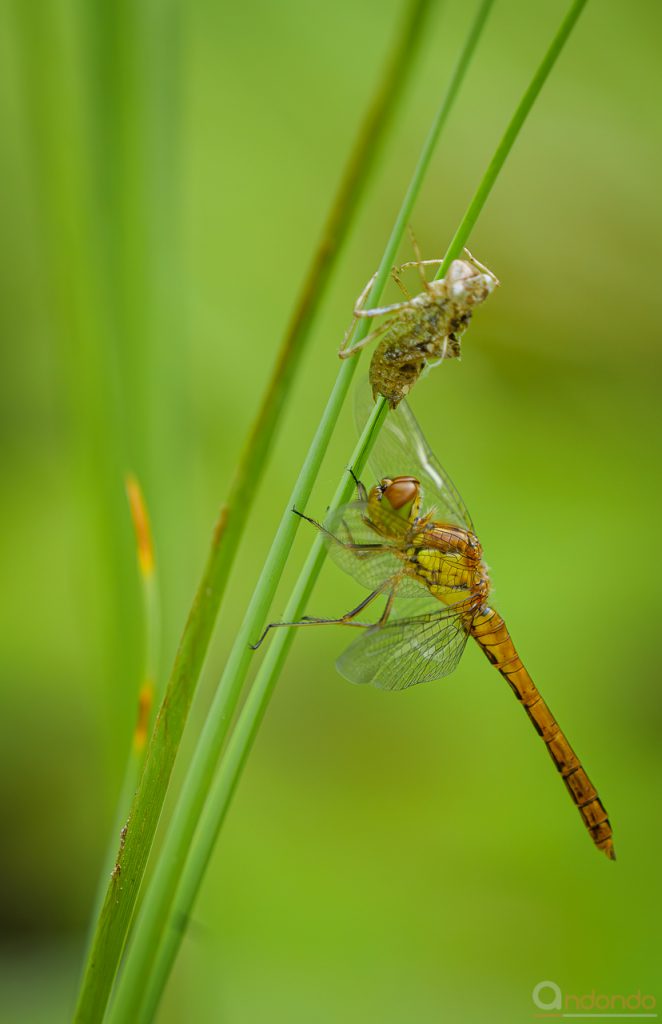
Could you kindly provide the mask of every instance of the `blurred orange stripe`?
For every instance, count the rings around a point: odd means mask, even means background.
[[[151,710],[153,705],[155,688],[152,680],[147,679],[143,684],[140,691],[138,699],[138,706],[136,724],[134,732],[133,743],[135,751],[139,753],[143,750],[146,742],[149,728]]]
[[[154,570],[154,555],[149,518],[141,489],[137,479],[131,474],[127,474],[125,483],[136,539],[139,567],[143,576],[150,576]]]

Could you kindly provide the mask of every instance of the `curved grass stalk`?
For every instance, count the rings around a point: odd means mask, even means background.
[[[121,839],[86,963],[75,1016],[77,1022],[97,1022],[102,1019],[123,950],[187,716],[252,499],[272,445],[290,387],[315,316],[368,179],[409,76],[434,0],[408,0],[394,50],[353,152],[275,366],[268,389],[239,462],[226,505],[221,509],[213,534],[211,550],[187,620],[149,746],[145,765]]]
[[[132,744],[132,754],[129,765],[134,765],[132,783],[128,790],[129,798],[138,782],[138,772],[145,756],[151,718],[157,694],[158,656],[160,647],[161,617],[156,562],[148,513],[141,487],[133,473],[126,476],[126,488],[136,540],[137,557],[142,594],[144,627],[144,647],[142,680],[138,696],[138,704]],[[126,808],[127,800],[119,806]]]
[[[128,474],[125,481],[127,495],[136,541],[136,549],[143,607],[144,649],[142,675],[137,696],[137,711],[131,747],[117,804],[112,837],[107,849],[101,881],[96,896],[94,921],[101,908],[106,888],[105,879],[115,866],[116,838],[123,824],[125,813],[137,786],[145,755],[150,723],[156,697],[156,683],[158,676],[158,654],[160,646],[160,631],[161,615],[156,563],[149,518],[142,491],[138,481],[132,474]],[[89,937],[91,943],[92,937],[91,931]]]
[[[560,26],[558,31],[525,92],[489,164],[449,246],[436,277],[443,278],[453,260],[459,256],[470,235],[511,149],[542,88],[567,41],[585,5],[588,0],[574,0]]]
[[[229,741],[210,791],[176,891],[167,927],[161,932],[160,945],[151,958],[155,965],[148,978],[142,977],[142,984],[146,986],[142,1003],[133,1002],[137,1021],[146,1022],[152,1019],[179,947],[185,926],[190,914],[234,792],[295,634],[295,630],[283,629],[275,632]],[[460,253],[539,92],[568,38],[587,0],[575,0],[521,101],[474,195],[445,255],[440,275]],[[284,619],[294,621],[303,615],[326,554],[322,538],[317,535],[284,613]],[[375,405],[354,452],[350,465],[360,474],[386,414],[386,402],[381,398]],[[354,482],[346,475],[337,488],[331,508],[350,500]],[[360,340],[357,332],[351,341]],[[156,931],[151,938],[159,938]]]
[[[164,931],[168,939],[175,933],[167,925],[180,875],[191,849],[191,844],[213,780],[216,767],[253,655],[249,645],[260,635],[299,522],[291,512],[292,507],[305,508],[316,476],[359,361],[355,357],[342,364],[325,410],[276,534],[272,547],[239,631],[209,713],[170,825],[154,875],[147,889],[111,1013],[111,1020],[118,1022],[150,1019],[166,980],[182,929],[177,928],[177,941],[171,956],[159,961],[150,982],[148,1007],[140,1011],[145,995],[145,983],[152,969]],[[432,124],[387,244],[368,299],[371,304],[379,302],[439,138],[470,63],[493,1],[482,0],[463,49]],[[360,320],[353,332],[352,343],[359,342],[369,329],[368,320]],[[374,417],[384,414],[383,403],[379,403]],[[342,494],[352,483],[344,480]]]

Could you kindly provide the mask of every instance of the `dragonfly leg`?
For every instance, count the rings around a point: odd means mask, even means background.
[[[376,317],[389,312],[395,312],[408,306],[413,299],[401,279],[401,271],[410,266],[424,264],[431,261],[418,261],[414,263],[408,263],[401,266],[393,266],[391,270],[391,276],[405,296],[405,302],[382,307],[377,307],[370,309],[365,309],[365,302],[377,276],[378,270],[370,278],[355,303],[352,323],[345,333],[342,345],[339,354],[341,358],[346,358],[354,353],[378,336],[388,325],[383,325],[360,342],[348,348],[344,347],[357,319],[367,317]],[[428,287],[423,274],[423,286]]]
[[[394,587],[389,593],[386,605],[378,623],[379,626],[384,625],[391,613],[396,594],[396,590]]]
[[[429,291],[430,287],[423,270],[424,263],[421,257],[420,249],[412,227],[409,224],[408,231],[412,247],[415,257],[414,265],[416,265],[421,279],[421,282],[425,291]]]
[[[294,508],[291,510],[298,516],[308,522],[321,532],[325,534],[331,541],[347,549],[357,552],[374,552],[377,550],[384,550],[386,546],[382,543],[354,543],[352,538],[349,543],[341,540],[324,526],[324,525]],[[352,537],[348,527],[347,526],[348,536]]]
[[[315,528],[328,535],[333,536],[320,522],[298,510],[296,507],[292,507],[292,511],[295,515],[314,526]]]
[[[411,301],[412,297],[403,281],[402,282],[401,275],[402,267],[398,266],[394,266],[391,271],[391,276],[396,285],[398,286],[404,295],[407,301]]]
[[[313,625],[346,625],[358,628],[368,628],[373,624],[354,621],[356,616],[384,592],[382,588],[378,588],[353,609],[338,618],[321,618],[305,616],[300,620],[288,622],[275,622],[267,625],[258,641],[250,646],[254,651],[258,649],[271,629],[282,627],[295,627]]]
[[[473,256],[471,252],[465,247],[464,250],[464,254],[468,262],[494,281],[497,286],[501,283],[492,271]]]
[[[367,501],[368,496],[366,488],[361,481],[356,475],[352,467],[348,467],[348,471],[352,478],[356,487],[358,497],[360,501]]]
[[[397,268],[400,272],[401,271],[414,267],[435,266],[440,266],[443,261],[442,257],[433,259],[417,260],[405,262]]]
[[[394,313],[410,307],[413,300],[407,298],[407,300],[393,304],[355,311],[353,315],[357,318],[368,318],[380,316],[389,313]]]
[[[375,271],[366,284],[363,290],[357,299],[354,306],[354,312],[363,308],[368,295],[375,281],[379,271]]]
[[[339,358],[344,359],[348,358],[385,333],[393,326],[396,318],[392,317],[379,326],[359,341],[354,343],[348,347],[344,347],[355,325],[355,319],[345,333],[342,345],[338,352]],[[404,303],[400,305],[406,306],[409,303]]]
[[[365,303],[369,293],[378,275],[378,270],[371,277],[356,301],[354,307],[354,316],[357,317],[365,312]],[[410,298],[404,286],[400,281],[399,277],[399,273],[402,268],[398,266],[394,266],[391,270],[391,275],[396,284],[397,284],[409,300]]]
[[[353,313],[353,318],[344,335],[342,344],[339,350],[339,358],[346,358],[359,350],[388,328],[387,324],[381,325],[373,332],[356,344],[346,348],[347,341],[356,325],[357,319],[363,317],[375,317],[381,314],[381,310],[365,310],[365,303],[368,295],[376,279],[378,272],[377,270],[368,281],[355,303]],[[397,272],[397,268],[393,267],[392,273]]]
[[[407,269],[414,267],[418,268],[421,278],[423,286],[425,291],[430,291],[430,284],[425,277],[424,272],[422,268],[428,266],[440,266],[443,261],[442,259],[419,259],[407,262],[403,264],[397,269],[401,272]]]

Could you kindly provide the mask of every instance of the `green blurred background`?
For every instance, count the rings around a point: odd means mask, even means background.
[[[532,988],[550,978],[566,993],[662,993],[659,947],[660,741],[657,520],[659,499],[660,149],[659,4],[590,3],[522,134],[471,240],[471,249],[499,275],[503,287],[476,316],[460,363],[445,366],[421,382],[411,404],[472,511],[494,579],[495,597],[527,665],[582,757],[610,811],[619,861],[613,865],[594,850],[540,742],[500,677],[470,648],[453,678],[398,695],[351,687],[333,671],[345,634],[327,629],[299,636],[235,800],[169,986],[160,1021],[298,1022],[525,1021],[533,1018]],[[339,177],[401,16],[397,2],[242,4],[2,0],[0,32],[0,320],[2,332],[2,700],[0,743],[3,1021],[65,1020],[73,1007],[89,914],[129,747],[143,644],[139,582],[122,476],[131,467],[146,491],[157,547],[163,609],[162,671],[168,669],[207,549],[210,533]],[[189,751],[337,369],[335,353],[356,295],[375,266],[471,11],[446,2],[435,13],[404,105],[310,343],[238,559],[184,747]],[[425,256],[441,255],[493,149],[566,7],[564,2],[498,2],[412,221]],[[310,512],[322,514],[354,444],[349,407],[326,459]],[[312,601],[311,614],[338,614],[356,601],[357,587],[329,564]],[[302,530],[272,615],[278,617],[311,537]]]

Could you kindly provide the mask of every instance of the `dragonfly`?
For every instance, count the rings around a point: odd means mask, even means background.
[[[393,410],[410,391],[425,369],[443,360],[460,356],[462,336],[469,325],[475,307],[484,301],[500,283],[494,274],[465,250],[465,258],[452,261],[444,278],[427,281],[423,267],[441,265],[442,259],[422,260],[412,236],[418,259],[392,269],[392,277],[405,295],[405,300],[394,304],[366,309],[364,304],[377,274],[369,280],[354,306],[354,319],[385,317],[382,323],[355,344],[346,347],[348,331],[339,353],[340,358],[347,359],[372,341],[380,339],[371,359],[369,376],[374,398],[384,396]],[[411,267],[419,268],[423,287],[422,292],[412,297],[401,280],[402,272]]]
[[[348,681],[396,692],[450,675],[457,666],[469,637],[474,640],[511,688],[546,747],[595,845],[611,859],[615,859],[612,830],[606,810],[580,761],[521,660],[503,618],[490,604],[490,582],[480,543],[465,503],[429,446],[406,400],[387,415],[369,462],[379,482],[369,490],[355,477],[356,500],[329,513],[324,524],[297,512],[322,533],[332,560],[370,592],[355,608],[338,618],[306,617],[294,623],[269,623],[255,648],[273,627],[333,624],[359,629],[361,634],[339,657],[335,666]],[[377,598],[385,598],[384,608],[377,622],[362,622],[359,617]]]

